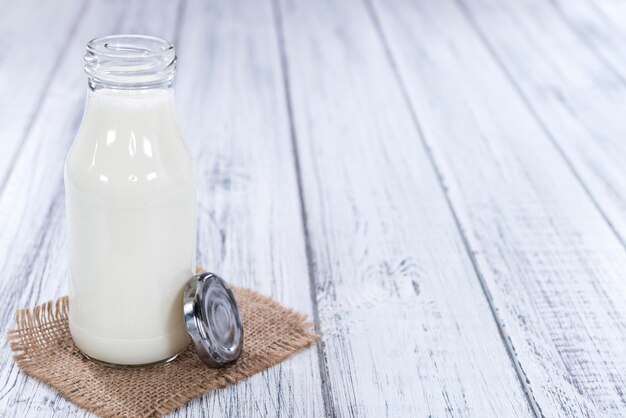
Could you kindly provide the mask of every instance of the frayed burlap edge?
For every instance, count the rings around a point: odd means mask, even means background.
[[[50,385],[75,404],[101,416],[106,417],[137,415],[138,411],[134,410],[113,412],[107,403],[93,397],[89,389],[70,381],[67,374],[50,374],[47,363],[38,362],[48,345],[58,343],[59,333],[70,335],[67,324],[69,305],[69,298],[65,296],[28,309],[17,309],[15,316],[16,327],[8,330],[7,335],[14,361],[25,374]],[[279,304],[271,298],[248,289],[231,286],[244,312],[247,304],[263,306],[276,310],[282,320],[294,325],[287,339],[281,339],[274,341],[255,354],[254,360],[246,361],[246,343],[241,359],[235,365],[220,369],[207,369],[207,373],[200,374],[190,381],[186,381],[184,392],[172,394],[157,400],[151,408],[141,411],[141,416],[161,416],[172,412],[189,401],[213,389],[222,388],[238,382],[280,362],[302,349],[314,344],[321,337],[313,331],[313,325],[307,316]],[[77,356],[91,368],[111,369],[92,362],[79,355],[78,349],[71,343],[72,347],[65,348],[76,352],[71,355]],[[175,367],[177,360],[168,365],[154,367]]]

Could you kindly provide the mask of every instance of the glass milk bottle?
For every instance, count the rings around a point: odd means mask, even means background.
[[[84,354],[97,361],[119,365],[141,365],[171,360],[189,344],[189,338],[184,325],[182,303],[185,284],[195,272],[196,196],[196,178],[194,161],[178,127],[172,84],[177,66],[174,46],[166,40],[147,36],[121,35],[98,38],[88,43],[85,58],[89,87],[83,119],[66,161],[65,176],[70,282],[69,327],[75,343]]]

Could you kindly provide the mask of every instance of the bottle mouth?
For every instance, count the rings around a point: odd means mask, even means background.
[[[87,43],[87,50],[85,56],[85,71],[88,77],[90,86],[93,90],[100,88],[129,89],[145,89],[167,87],[173,83],[176,70],[176,57],[174,45],[170,41],[156,37],[141,35],[113,35],[96,38]]]

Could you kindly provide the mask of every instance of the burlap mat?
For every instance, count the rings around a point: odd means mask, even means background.
[[[103,366],[85,359],[74,344],[69,332],[67,320],[68,298],[64,297],[30,309],[24,309],[16,311],[16,329],[8,330],[8,337],[15,361],[26,374],[49,384],[74,403],[101,416],[150,417],[163,415],[171,412],[190,400],[211,390],[237,382],[278,363],[297,351],[312,344],[319,338],[311,329],[311,324],[305,316],[282,306],[273,300],[248,289],[232,287],[241,310],[244,326],[244,347],[240,359],[233,365],[223,369],[210,369],[200,361],[191,346],[170,364],[143,368],[121,369]]]

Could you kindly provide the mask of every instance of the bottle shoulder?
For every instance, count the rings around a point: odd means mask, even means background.
[[[65,178],[66,188],[81,192],[108,203],[139,204],[175,199],[183,195],[195,193],[196,181],[196,168],[194,160],[183,139],[178,132],[163,130],[157,135],[146,135],[137,130],[130,132],[109,129],[104,132],[80,130],[68,154],[65,165]]]
[[[108,90],[89,93],[84,114],[78,133],[66,159],[65,180],[67,188],[105,201],[138,204],[163,200],[184,193],[195,192],[196,173],[193,158],[181,134],[177,120],[172,92],[166,90],[144,91],[126,91]]]

